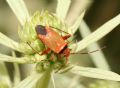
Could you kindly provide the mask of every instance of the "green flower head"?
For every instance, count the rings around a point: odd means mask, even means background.
[[[45,45],[37,38],[37,35],[35,29],[36,25],[41,25],[45,26],[47,25],[55,28],[54,31],[55,29],[58,33],[60,32],[56,29],[58,29],[62,30],[67,31],[67,27],[64,22],[63,22],[59,19],[58,19],[56,15],[52,13],[47,12],[49,11],[44,11],[40,12],[38,11],[34,13],[34,14],[29,21],[26,21],[24,26],[21,28],[19,28],[19,34],[20,38],[22,41],[20,45],[20,49],[25,53],[28,54],[32,54],[33,52],[32,48],[36,49],[35,50],[40,52],[43,51],[44,47],[45,49]],[[29,43],[31,47],[30,47],[26,44]]]

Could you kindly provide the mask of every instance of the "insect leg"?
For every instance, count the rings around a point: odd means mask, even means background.
[[[61,37],[65,40],[69,38],[70,37],[72,36],[69,34]]]
[[[49,52],[50,51],[52,50],[49,48],[48,48],[42,52],[42,53],[35,50],[30,44],[30,43],[27,42],[28,45],[32,48],[34,52],[40,54],[38,55],[48,54]]]
[[[48,54],[51,50],[52,49],[48,48],[42,52],[41,55],[46,54]]]
[[[50,61],[54,61],[55,59],[55,55],[53,53],[50,58]]]
[[[31,47],[34,52],[40,55],[42,55],[32,47],[28,41],[27,44]]]

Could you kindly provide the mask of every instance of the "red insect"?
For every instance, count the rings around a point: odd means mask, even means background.
[[[47,46],[47,49],[42,52],[43,53],[39,55],[48,54],[52,49],[53,52],[59,55],[62,55],[67,58],[66,59],[68,62],[68,58],[70,54],[87,54],[95,52],[105,48],[106,47],[102,47],[101,49],[99,49],[89,52],[85,53],[87,52],[77,53],[70,53],[70,49],[68,47],[68,42],[64,41],[70,37],[72,36],[69,34],[65,36],[61,36],[55,31],[54,31],[52,27],[47,26],[37,25],[35,28],[38,38]],[[33,50],[39,54],[39,52],[38,52],[32,48],[28,42],[27,43]],[[53,57],[52,57],[53,59],[55,58]]]
[[[42,52],[42,54],[46,54],[50,51],[52,50],[54,52],[58,54],[62,54],[63,55],[67,58],[69,57],[70,53],[70,49],[68,48],[68,44],[65,40],[71,36],[69,33],[68,35],[61,37],[63,36],[61,36],[55,31],[54,31],[52,27],[45,26],[39,25],[38,24],[35,28],[38,38],[47,46],[47,49]]]

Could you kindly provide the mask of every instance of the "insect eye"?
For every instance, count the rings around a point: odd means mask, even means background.
[[[45,26],[40,25],[36,25],[35,29],[37,33],[37,34],[46,35],[47,33],[45,27]]]

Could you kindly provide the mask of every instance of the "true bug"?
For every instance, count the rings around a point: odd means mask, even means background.
[[[65,36],[61,36],[55,31],[54,31],[52,27],[40,25],[36,25],[35,29],[38,37],[47,47],[47,49],[43,51],[40,55],[47,54],[52,50],[53,52],[59,55],[64,55],[62,56],[66,57],[66,58],[68,62],[68,58],[70,54],[87,54],[95,52],[100,50],[106,47],[102,47],[101,49],[99,49],[89,52],[85,53],[87,52],[83,53],[85,52],[79,53],[70,53],[70,49],[68,47],[68,42],[64,41],[70,37],[72,36],[69,34]],[[39,54],[40,53],[35,50],[30,46],[33,50]],[[29,42],[28,45],[30,45]]]
[[[52,29],[52,27],[39,25],[36,25],[35,29],[38,37],[47,47],[47,49],[42,52],[42,54],[46,54],[51,50],[55,53],[64,55],[67,59],[70,54],[70,49],[68,48],[68,44],[65,40],[71,36],[70,34],[69,34],[65,36],[60,36],[57,32]]]

